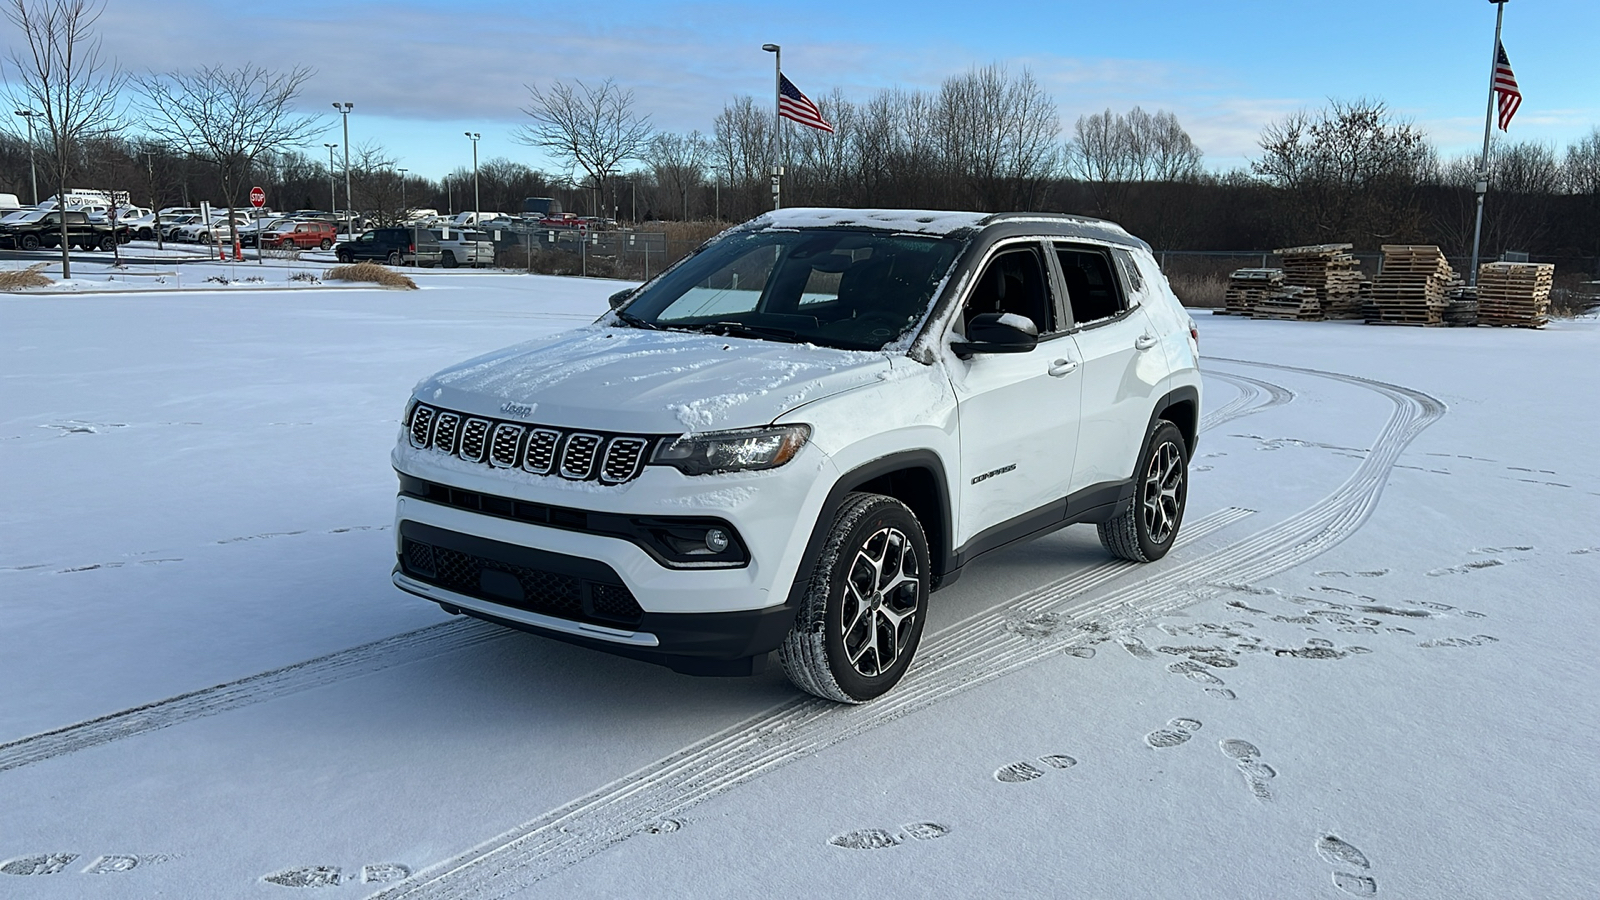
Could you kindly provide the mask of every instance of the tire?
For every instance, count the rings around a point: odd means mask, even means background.
[[[25,234],[19,239],[18,244],[21,250],[34,251],[40,249],[41,245],[40,239],[37,235],[29,234]]]
[[[1135,473],[1135,495],[1131,506],[1120,515],[1099,525],[1099,536],[1104,547],[1115,556],[1132,561],[1149,562],[1162,558],[1174,544],[1186,506],[1188,451],[1183,435],[1175,425],[1159,419],[1147,439]]]
[[[441,257],[441,264],[443,268],[450,269],[456,268],[458,264],[452,251],[445,251]]]
[[[325,251],[331,248],[333,244],[330,239],[324,238],[319,242],[319,249]]]
[[[353,258],[349,252],[345,251],[339,251],[335,256],[340,263],[349,264],[353,261]]]
[[[114,251],[116,244],[115,236],[107,235],[101,238],[99,245],[99,249],[106,252]]]
[[[779,649],[779,659],[789,679],[800,689],[820,697],[845,703],[862,703],[884,694],[898,683],[911,662],[924,626],[929,588],[927,543],[922,527],[910,509],[896,499],[879,494],[850,493],[836,512],[794,624]]]
[[[398,251],[391,251],[388,255],[387,260],[387,264],[394,267],[400,267],[402,264],[402,254]]]

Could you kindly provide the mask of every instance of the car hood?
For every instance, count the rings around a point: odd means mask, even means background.
[[[556,426],[628,433],[678,433],[764,425],[804,403],[886,379],[892,366],[914,364],[894,353],[836,350],[815,346],[690,333],[593,326],[510,347],[444,370],[418,384],[414,394],[419,401],[470,414]]]

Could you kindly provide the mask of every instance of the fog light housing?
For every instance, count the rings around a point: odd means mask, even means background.
[[[720,528],[712,527],[705,532],[705,547],[713,553],[721,553],[727,549],[730,543],[730,538],[726,531]]]

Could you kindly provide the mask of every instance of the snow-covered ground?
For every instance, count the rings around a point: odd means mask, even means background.
[[[1590,402],[1600,322],[1556,322],[1543,331],[1378,328],[1199,317],[1208,367],[1206,413],[1181,547],[1147,567],[1113,563],[1084,526],[990,557],[936,597],[916,669],[891,696],[850,709],[799,696],[776,670],[748,679],[699,679],[446,615],[389,585],[394,479],[387,456],[408,391],[418,377],[480,352],[593,319],[616,283],[490,273],[418,273],[422,291],[193,289],[186,264],[183,292],[0,296],[0,844],[0,897],[876,897],[1596,897],[1600,815],[1599,603],[1600,476],[1587,454],[1600,437]]]

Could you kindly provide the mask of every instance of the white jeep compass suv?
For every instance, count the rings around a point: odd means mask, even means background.
[[[399,474],[396,585],[458,613],[699,674],[747,674],[761,670],[773,649],[791,680],[805,691],[843,702],[869,701],[898,683],[917,649],[931,595],[984,553],[1076,523],[1096,523],[1105,548],[1119,557],[1148,562],[1167,553],[1181,524],[1200,408],[1197,333],[1144,243],[1110,222],[1062,215],[786,208],[729,230],[641,288],[612,297],[613,311],[587,327],[511,347],[443,370],[416,387],[391,461]]]

